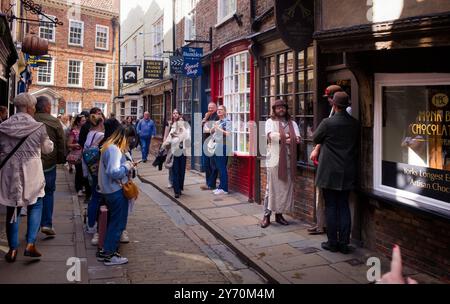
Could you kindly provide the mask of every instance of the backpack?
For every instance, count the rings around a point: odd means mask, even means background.
[[[92,145],[94,141],[97,134],[98,133],[95,133],[93,138],[89,147],[89,148],[84,149],[83,154],[83,159],[88,169],[90,175],[93,176],[98,176],[98,171],[99,167],[100,157],[101,156],[99,147],[95,146],[93,147]]]

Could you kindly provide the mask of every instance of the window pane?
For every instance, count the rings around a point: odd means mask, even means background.
[[[280,54],[282,55],[278,55],[278,62],[279,68],[278,66],[279,70],[278,73],[281,74],[285,73],[286,69],[285,68],[285,54]]]
[[[305,73],[302,71],[297,73],[298,85],[298,92],[305,92]]]
[[[307,73],[307,77],[308,77],[307,81],[307,85],[306,90],[309,91],[313,91],[314,87],[314,72],[313,70],[309,70]]]
[[[306,52],[302,51],[298,53],[298,70],[304,69],[305,67],[305,53]]]
[[[289,73],[294,71],[294,54],[293,52],[289,52],[287,55],[287,72]]]
[[[313,115],[313,108],[314,98],[313,94],[306,94],[305,97],[306,97],[305,106],[305,115]]]
[[[309,47],[307,51],[307,64],[308,68],[312,67],[314,64],[314,47]]]

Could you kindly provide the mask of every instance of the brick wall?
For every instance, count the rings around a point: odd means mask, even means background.
[[[315,176],[313,171],[309,169],[298,169],[296,179],[294,185],[294,207],[293,216],[309,223],[315,223],[315,216],[314,212],[315,208],[315,191],[314,178]],[[264,203],[264,199],[266,194],[267,184],[267,171],[265,167],[261,167],[261,172],[260,176],[261,180],[261,203]]]
[[[63,97],[60,100],[60,109],[66,109],[66,102],[71,101],[78,102],[82,102],[82,109],[88,109],[93,107],[94,102],[106,103],[109,114],[112,110],[111,98],[112,99],[113,78],[115,91],[113,95],[117,95],[118,89],[118,31],[114,34],[112,18],[101,17],[89,15],[82,12],[81,19],[84,23],[84,34],[83,47],[69,46],[68,42],[69,30],[69,22],[66,9],[44,5],[43,10],[49,15],[56,17],[65,24],[57,27],[56,30],[55,43],[49,42],[49,55],[53,57],[55,66],[54,69],[54,84],[42,86],[37,84],[37,73],[38,69],[34,69],[33,74],[34,75],[33,84],[30,88],[30,92],[34,92],[48,87],[54,90]],[[83,61],[82,82],[82,88],[77,88],[68,87],[68,62],[70,59]],[[107,89],[94,89],[95,69],[95,63],[104,63],[108,64],[107,80],[108,84]],[[109,26],[109,45],[108,50],[100,50],[95,48],[96,30],[96,25]],[[29,27],[32,34],[39,35],[39,25],[33,25]],[[113,49],[116,49],[116,64],[113,66]],[[29,19],[37,16],[29,15]]]

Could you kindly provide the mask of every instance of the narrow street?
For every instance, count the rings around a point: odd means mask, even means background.
[[[121,246],[121,254],[129,258],[129,264],[116,267],[105,267],[95,259],[96,248],[90,244],[91,236],[83,232],[83,210],[86,205],[76,197],[72,182],[73,176],[63,169],[59,169],[58,175],[55,210],[55,227],[57,235],[54,239],[44,238],[40,233],[37,246],[44,256],[40,261],[31,261],[22,256],[27,217],[22,217],[20,231],[21,247],[18,261],[14,264],[7,264],[4,259],[0,259],[0,273],[7,274],[0,276],[0,283],[46,284],[44,283],[61,284],[70,283],[65,276],[70,267],[65,264],[70,257],[81,258],[81,283],[99,284],[182,283],[223,283],[246,283],[253,284],[266,283],[262,277],[242,263],[230,249],[219,241],[180,207],[150,186],[139,183],[141,194],[136,204],[134,212],[129,218],[128,230],[131,242]],[[4,210],[1,208],[0,225],[0,250],[3,254],[7,252],[7,243],[4,228]]]

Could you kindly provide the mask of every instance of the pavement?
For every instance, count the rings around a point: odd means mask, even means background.
[[[309,284],[314,283],[329,284],[369,284],[367,274],[373,264],[367,265],[368,259],[374,257],[379,258],[382,274],[388,272],[390,268],[390,260],[380,254],[354,246],[351,254],[332,253],[321,249],[321,243],[327,240],[325,235],[313,236],[308,234],[307,229],[310,225],[286,215],[286,219],[290,222],[290,226],[282,226],[274,223],[266,229],[260,228],[259,224],[263,216],[262,206],[253,203],[249,203],[247,197],[235,192],[228,195],[216,197],[209,191],[200,191],[200,186],[205,184],[204,175],[196,171],[186,171],[185,191],[179,199],[175,199],[173,191],[167,188],[168,180],[168,171],[164,168],[161,172],[151,166],[152,160],[147,163],[139,165],[139,177],[143,182],[153,186],[188,212],[210,232],[237,253],[244,262],[265,276],[270,283],[291,284]],[[404,274],[417,280],[421,283],[440,283],[437,279],[405,266]]]
[[[107,267],[95,259],[96,248],[90,244],[91,236],[84,231],[84,210],[86,206],[83,197],[79,200],[75,192],[73,182],[74,175],[61,168],[58,172],[55,202],[54,221],[57,237],[49,239],[39,234],[37,248],[44,254],[40,260],[31,260],[23,257],[24,243],[24,235],[26,231],[26,217],[22,218],[20,227],[21,245],[17,262],[13,264],[7,264],[2,256],[8,251],[5,231],[5,208],[0,208],[0,283],[15,284],[151,284],[155,283],[196,284],[201,283],[216,284],[237,284],[241,283],[256,284],[263,284],[267,282],[264,277],[242,262],[235,253],[203,227],[188,213],[153,187],[149,185],[138,182],[141,192],[127,226],[131,242],[120,246],[120,253],[129,259],[129,263],[123,266]],[[79,265],[80,281],[68,281],[68,274],[74,264],[67,263],[70,258],[75,258]]]

